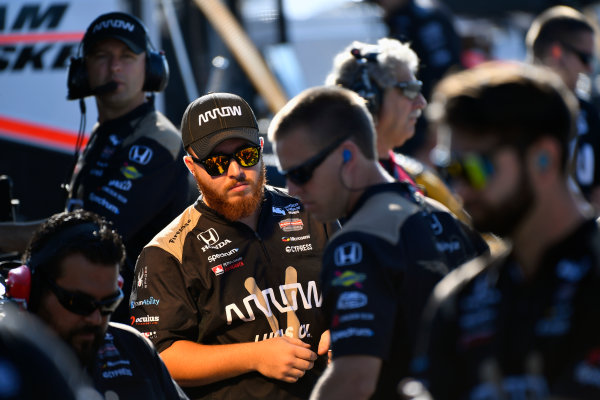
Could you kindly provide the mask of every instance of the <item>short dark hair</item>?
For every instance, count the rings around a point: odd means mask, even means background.
[[[345,136],[356,143],[364,155],[370,159],[376,159],[375,129],[373,123],[372,117],[365,104],[364,99],[354,92],[344,88],[332,86],[320,86],[305,90],[287,103],[274,117],[269,128],[269,140],[274,141],[286,136],[295,129],[304,128],[311,134],[306,139],[316,146],[323,147]]]
[[[582,32],[594,33],[595,31],[591,21],[587,19],[585,15],[573,8],[566,6],[555,6],[546,10],[534,19],[526,36],[526,44],[528,55],[530,62],[536,62],[543,58],[552,44],[565,41],[571,43],[575,40],[574,36]]]
[[[73,254],[80,254],[90,261],[101,264],[122,266],[125,260],[125,249],[120,235],[112,228],[112,224],[102,217],[92,212],[83,210],[77,210],[70,212],[64,212],[53,215],[36,230],[22,259],[32,272],[32,278],[31,309],[35,309],[45,285],[41,275],[53,281],[62,276],[62,272],[59,267],[64,258]]]
[[[496,136],[498,144],[509,145],[523,152],[541,137],[551,137],[557,140],[562,149],[561,163],[564,168],[568,155],[568,143],[575,133],[575,124],[578,107],[577,100],[558,75],[545,67],[515,62],[489,62],[474,68],[456,73],[442,80],[434,93],[430,116],[467,135],[488,136]]]

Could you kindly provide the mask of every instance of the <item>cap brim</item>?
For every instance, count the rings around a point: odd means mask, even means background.
[[[117,34],[108,34],[104,35],[97,35],[88,45],[88,51],[92,49],[99,41],[104,40],[110,38],[116,39],[121,41],[132,51],[136,54],[139,54],[145,51],[146,49],[133,42],[129,39]]]
[[[238,128],[229,130],[215,132],[203,138],[193,142],[189,145],[198,159],[203,159],[209,155],[217,145],[226,140],[231,139],[243,139],[256,145],[260,145],[258,130],[253,128]]]

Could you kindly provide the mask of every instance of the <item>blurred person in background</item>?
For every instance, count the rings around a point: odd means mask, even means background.
[[[450,76],[441,82],[432,100],[440,108],[439,121],[446,127],[447,161],[445,165],[477,229],[493,232],[513,244],[506,252],[495,257],[476,259],[453,271],[437,285],[427,308],[412,369],[425,385],[434,399],[525,398],[600,399],[600,295],[600,232],[594,214],[573,191],[568,182],[569,143],[576,128],[577,99],[559,76],[547,68],[516,62],[492,62]]]
[[[376,142],[379,161],[386,171],[397,180],[409,183],[414,190],[421,191],[426,195],[442,203],[464,222],[469,223],[468,215],[464,211],[460,202],[441,179],[426,165],[411,157],[395,151],[415,134],[415,127],[427,103],[422,93],[423,84],[417,77],[419,66],[419,58],[410,45],[391,38],[383,38],[372,44],[355,41],[335,56],[332,70],[326,78],[326,84],[340,86],[354,91],[364,98],[373,118],[376,130]]]
[[[567,6],[556,6],[548,9],[535,18],[526,36],[526,44],[529,62],[546,66],[559,74],[569,89],[575,93],[578,99],[580,109],[577,120],[577,131],[571,142],[572,174],[575,181],[585,198],[594,206],[596,213],[600,215],[600,115],[598,109],[586,99],[578,85],[583,76],[590,78],[596,58],[597,34],[594,23],[579,11]]]
[[[428,100],[435,85],[444,75],[453,70],[461,69],[461,39],[454,26],[454,17],[444,4],[436,0],[423,1],[411,0],[368,0],[379,5],[384,13],[384,21],[389,29],[388,36],[409,44],[420,60],[419,78],[423,83],[422,94]],[[435,143],[435,138],[430,134],[426,119],[421,119],[417,122],[415,135],[402,146],[401,152],[412,156],[429,165],[429,152]]]
[[[461,201],[433,169],[414,158],[395,151],[415,134],[415,126],[427,104],[422,92],[422,82],[417,79],[419,59],[408,43],[403,43],[395,39],[383,38],[372,44],[355,41],[335,56],[332,70],[326,78],[326,84],[340,86],[354,91],[364,99],[373,119],[376,130],[376,143],[379,162],[389,174],[399,181],[407,183],[411,189],[420,192],[444,205],[463,222],[470,225],[470,218],[464,209]],[[500,251],[503,247],[501,240],[487,233],[485,237],[493,252]]]

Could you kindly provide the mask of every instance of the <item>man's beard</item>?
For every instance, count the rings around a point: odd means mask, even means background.
[[[104,340],[105,334],[104,330],[102,326],[94,326],[88,325],[70,332],[65,339],[75,350],[79,360],[83,366],[92,367],[93,363],[96,358],[97,353]],[[94,337],[93,341],[81,343],[79,347],[74,347],[72,338],[78,334],[84,334],[86,333],[93,333]]]
[[[531,209],[535,201],[534,193],[529,180],[525,174],[522,174],[518,184],[512,194],[498,206],[492,208],[488,207],[485,208],[485,217],[477,220],[473,219],[473,224],[476,229],[481,232],[490,232],[502,237],[506,237],[511,235],[522,221]]]
[[[266,168],[264,163],[262,163],[260,173],[256,183],[245,179],[233,181],[225,187],[222,193],[215,190],[209,185],[206,185],[196,179],[198,187],[206,204],[229,221],[236,221],[252,214],[259,206],[262,201],[264,194],[264,187],[266,183]],[[250,193],[243,196],[237,196],[233,199],[226,197],[229,190],[239,182],[249,183],[251,189]]]

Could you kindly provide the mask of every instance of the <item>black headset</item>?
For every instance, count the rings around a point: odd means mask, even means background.
[[[128,17],[134,20],[143,28],[146,40],[146,60],[145,77],[143,91],[152,92],[159,92],[165,89],[168,83],[169,77],[169,66],[165,55],[163,51],[156,51],[151,42],[146,27],[137,17],[127,14]],[[68,92],[67,99],[72,100],[79,99],[96,94],[90,86],[85,61],[85,55],[81,48],[92,28],[96,24],[92,23],[88,28],[80,44],[77,57],[71,57],[68,74],[68,82],[67,80]]]
[[[378,52],[361,53],[361,49],[355,48],[351,49],[351,53],[357,61],[359,67],[358,72],[349,88],[358,94],[367,101],[367,107],[373,116],[377,116],[383,101],[383,90],[376,82],[372,80],[368,70],[368,62],[378,63],[377,58],[379,54]]]

